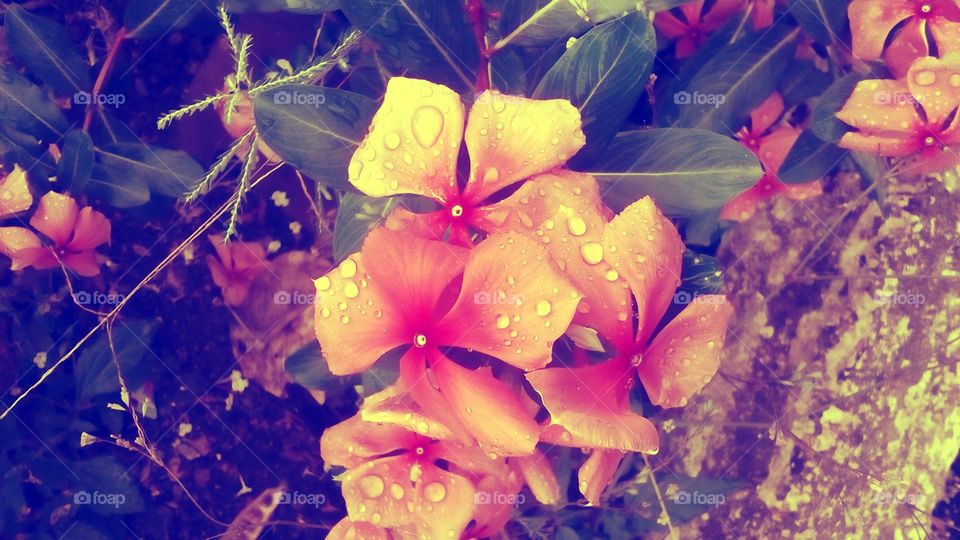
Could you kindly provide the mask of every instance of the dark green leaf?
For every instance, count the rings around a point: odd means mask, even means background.
[[[857,73],[851,73],[835,81],[823,94],[817,101],[813,110],[810,130],[818,137],[825,141],[836,143],[847,132],[851,130],[849,126],[835,117],[836,113],[840,111],[852,93],[857,84],[867,76],[865,74]]]
[[[784,183],[805,183],[825,177],[834,169],[847,154],[845,150],[839,148],[834,144],[823,141],[808,129],[802,132],[786,157],[777,174],[778,178]]]
[[[285,360],[285,371],[294,382],[312,390],[330,391],[343,386],[353,381],[353,379],[332,374],[325,359],[322,354],[319,343],[316,340],[295,352]]]
[[[204,174],[203,168],[185,152],[153,147],[138,143],[113,143],[96,148],[99,162],[112,178],[121,179],[141,180],[148,186],[151,192],[172,197],[179,197],[193,189]]]
[[[93,143],[90,137],[81,130],[72,130],[64,138],[61,152],[62,156],[57,166],[57,183],[75,193],[81,193],[93,170],[95,156]]]
[[[537,99],[567,98],[580,110],[587,144],[577,157],[578,162],[589,163],[604,149],[619,129],[644,89],[655,54],[655,36],[652,23],[640,13],[634,12],[628,15],[600,25],[592,29],[574,43],[544,77],[532,95]]]
[[[205,9],[202,3],[195,0],[132,0],[128,3],[123,19],[128,37],[136,39],[156,39],[162,37],[171,31],[187,24],[201,9]]]
[[[462,2],[457,1],[415,0],[351,0],[342,3],[341,8],[354,25],[365,30],[366,35],[375,41],[382,49],[391,66],[410,75],[446,85],[462,93],[471,91],[474,87],[480,54],[473,31]]]
[[[710,246],[719,240],[720,230],[718,226],[719,217],[721,213],[721,208],[712,209],[693,213],[687,216],[683,224],[683,237],[687,244],[698,246]]]
[[[689,2],[689,0],[645,0],[644,4],[649,10],[657,12],[665,11]]]
[[[256,96],[254,109],[258,131],[268,145],[281,155],[289,163],[324,184],[342,190],[352,189],[347,180],[347,167],[354,151],[366,133],[377,106],[375,102],[362,96],[342,90],[305,85],[290,85]]]
[[[592,26],[636,10],[637,6],[636,0],[592,0],[588,2],[579,2],[567,0],[507,0],[501,10],[500,34],[511,44],[527,47],[550,45],[558,41],[564,41],[571,36],[578,36]]]
[[[715,56],[697,72],[685,88],[668,97],[680,107],[677,126],[706,129],[725,134],[733,134],[744,124],[750,112],[773,92],[781,75],[791,63],[800,30],[778,25],[755,39],[751,36],[740,40]]]
[[[401,199],[394,197],[375,198],[352,192],[347,192],[341,196],[340,203],[334,226],[334,233],[333,248],[335,261],[340,262],[349,255],[360,250],[363,241],[369,231],[381,223]]]
[[[716,294],[721,292],[723,285],[723,272],[717,260],[710,256],[686,250],[683,256],[683,263],[680,290],[684,290],[693,295]]]
[[[89,460],[71,463],[71,467],[80,479],[79,488],[74,494],[74,504],[104,515],[137,513],[143,511],[144,503],[136,481],[127,474],[127,470],[112,457],[98,457]]]
[[[91,82],[86,64],[67,35],[65,28],[53,20],[32,14],[15,4],[10,4],[5,17],[4,27],[11,50],[16,58],[30,69],[33,74],[60,94],[72,94],[89,90],[91,86]]]
[[[847,30],[848,17],[847,2],[838,0],[791,0],[790,11],[802,28],[817,42],[823,44],[831,44],[837,42],[842,42]]]
[[[75,373],[78,399],[83,401],[95,396],[119,391],[119,383],[115,365],[107,336],[103,334],[92,346],[83,352],[77,361]],[[144,357],[151,354],[148,350],[156,325],[154,321],[131,321],[118,323],[112,331],[117,360],[126,381],[132,391],[141,383],[138,376],[138,367]],[[78,291],[75,296],[78,302],[92,303],[99,297],[92,292]],[[93,305],[94,309],[105,306]]]
[[[126,178],[117,176],[113,169],[108,168],[99,163],[95,163],[93,171],[85,187],[86,192],[96,198],[116,208],[130,208],[140,206],[147,203],[150,199],[150,188],[146,181],[141,178]]]
[[[758,160],[744,147],[734,140],[705,130],[668,128],[624,132],[619,134],[591,168],[591,173],[600,181],[605,201],[618,211],[646,195],[652,196],[664,211],[675,216],[687,216],[721,207],[733,197],[754,184],[763,174]]]
[[[9,67],[0,65],[0,122],[14,129],[31,135],[42,140],[55,141],[68,129],[69,124],[62,112],[44,93],[40,88],[32,84],[24,77]]]
[[[819,96],[829,87],[832,81],[831,74],[818,70],[812,61],[797,62],[783,74],[777,86],[777,90],[783,98],[785,103],[788,108],[812,98]]]

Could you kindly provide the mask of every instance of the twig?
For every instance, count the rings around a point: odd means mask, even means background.
[[[99,110],[99,103],[97,99],[108,75],[114,65],[121,46],[127,35],[127,30],[121,27],[117,32],[98,75],[91,93],[91,98],[88,104],[83,123],[82,128],[84,132],[88,132],[92,124],[95,110]]]

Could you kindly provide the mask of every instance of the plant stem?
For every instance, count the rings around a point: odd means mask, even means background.
[[[466,10],[470,18],[480,54],[480,63],[477,72],[476,84],[475,87],[478,92],[486,90],[490,87],[490,83],[488,71],[489,67],[489,56],[487,53],[487,49],[485,37],[486,25],[486,15],[483,0],[467,0]]]
[[[120,48],[127,35],[127,30],[121,27],[117,32],[111,45],[108,51],[91,93],[90,103],[88,103],[82,128],[84,132],[88,132],[93,120],[95,110],[99,109],[99,104],[97,98],[105,82],[107,76],[115,63]]]

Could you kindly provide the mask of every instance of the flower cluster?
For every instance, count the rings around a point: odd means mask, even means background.
[[[563,168],[585,143],[579,112],[567,100],[535,100],[484,91],[467,111],[454,91],[422,80],[391,78],[384,101],[349,165],[349,181],[370,196],[419,195],[434,200],[435,210],[426,214],[396,209],[382,226],[369,233],[359,253],[351,254],[329,273],[316,279],[315,331],[333,374],[364,373],[389,352],[400,356],[398,381],[382,392],[366,398],[357,415],[326,431],[321,446],[326,464],[347,469],[340,477],[349,516],[331,532],[331,537],[385,537],[387,531],[430,538],[490,535],[507,522],[525,484],[543,505],[558,502],[561,488],[539,444],[579,448],[590,454],[579,471],[579,489],[589,504],[597,504],[625,452],[657,453],[660,443],[655,425],[631,409],[630,395],[638,378],[654,406],[681,407],[715,375],[731,309],[722,295],[703,296],[662,325],[679,285],[683,245],[673,224],[645,197],[615,215],[601,202],[598,184],[591,176]],[[581,349],[563,336],[571,328],[590,329],[604,346],[602,355]],[[463,140],[470,164],[459,151]],[[465,180],[457,181],[461,163]]]

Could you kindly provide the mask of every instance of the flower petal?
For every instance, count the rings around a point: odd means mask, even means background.
[[[712,5],[708,13],[702,16],[702,31],[706,32],[710,32],[718,28],[730,18],[734,13],[739,12],[743,6],[743,0],[716,0]]]
[[[600,244],[604,228],[611,214],[602,203],[598,184],[592,176],[567,170],[562,170],[538,176],[522,185],[514,194],[502,201],[483,209],[482,228],[488,232],[517,231],[541,243],[548,252],[555,268],[584,296],[573,322],[593,328],[619,348],[628,345],[633,341],[633,331],[629,319],[630,291],[610,273],[609,266],[596,259],[594,251]]]
[[[367,135],[354,153],[348,168],[349,181],[363,193],[376,197],[406,193],[422,195],[444,203],[458,194],[455,175],[458,153],[463,132],[464,109],[458,94],[444,86],[417,79],[394,77],[388,83],[383,103],[373,118]]]
[[[485,91],[478,96],[470,112],[464,137],[471,161],[471,173],[463,196],[470,202],[479,203],[499,190],[527,177],[550,170],[564,164],[584,146],[585,138],[581,130],[580,111],[566,99],[535,100],[517,96],[503,95],[495,91]]]
[[[539,430],[533,417],[524,407],[516,391],[492,376],[488,370],[482,369],[475,371],[460,366],[437,351],[431,358],[431,369],[436,379],[439,390],[446,399],[449,408],[471,435],[477,439],[481,446],[501,455],[507,456],[528,455],[532,453],[538,441]]]
[[[902,81],[890,80],[865,80],[858,83],[850,97],[840,111],[836,114],[837,118],[868,135],[877,135],[901,138],[907,138],[923,125],[914,107],[914,100],[906,83]]]
[[[408,430],[438,440],[446,439],[452,436],[450,428],[425,413],[423,409],[402,385],[396,384],[365,398],[360,411],[360,417],[365,421],[400,426]]]
[[[420,437],[416,434],[402,426],[390,424],[364,421],[359,413],[325,430],[320,440],[321,456],[326,464],[347,467],[357,467],[373,458],[389,454],[399,449],[415,447]]]
[[[32,266],[42,269],[49,268],[56,266],[56,260],[35,234],[27,228],[19,227],[1,227],[0,232],[0,252],[11,259],[11,270],[16,271]]]
[[[351,519],[370,522],[386,528],[411,527],[417,529],[418,537],[433,538],[459,538],[473,515],[475,490],[471,482],[461,476],[444,471],[428,461],[416,459],[409,453],[396,456],[376,459],[349,471],[343,475],[342,493]]]
[[[884,53],[883,58],[888,69],[895,78],[900,79],[906,75],[911,65],[916,59],[927,56],[930,52],[930,46],[927,35],[927,24],[925,20],[917,18],[913,18],[904,25],[896,34]]]
[[[838,146],[842,148],[867,152],[889,157],[895,157],[900,158],[912,155],[920,151],[920,145],[914,140],[895,135],[891,136],[871,135],[855,132],[848,132],[841,137]]]
[[[639,375],[652,403],[662,407],[674,407],[685,406],[689,398],[701,390],[717,371],[719,364],[719,358],[728,324],[734,310],[723,295],[704,295],[697,298],[659,332],[645,352],[638,368]]]
[[[778,128],[762,139],[757,153],[766,170],[775,172],[779,170],[783,163],[802,131],[798,128],[783,126]]]
[[[464,273],[462,288],[456,303],[438,326],[441,344],[471,349],[493,356],[516,367],[527,370],[543,367],[551,360],[553,342],[564,333],[574,314],[581,295],[547,263],[549,257],[544,248],[528,238],[512,232],[490,236],[471,251]]]
[[[525,375],[540,396],[551,417],[551,424],[562,426],[567,433],[559,437],[558,443],[566,446],[613,449],[649,453],[657,453],[659,446],[659,436],[651,421],[630,411],[628,393],[633,381],[633,367],[625,361],[614,359],[590,366],[574,368],[562,367],[542,369]]]
[[[878,60],[881,56],[885,41],[894,27],[902,21],[912,16],[914,7],[913,2],[906,0],[853,0],[848,7],[852,37],[852,48],[854,56],[864,60]]]
[[[42,197],[36,210],[30,221],[30,225],[52,240],[57,247],[66,247],[70,241],[76,222],[79,209],[75,200],[70,196],[50,191]]]
[[[326,540],[390,540],[390,535],[386,530],[376,525],[362,521],[352,521],[348,518],[344,518],[333,527],[326,536]]]
[[[84,277],[91,277],[100,274],[100,265],[97,260],[95,251],[88,250],[87,251],[75,252],[64,254],[61,258],[65,266],[78,275]]]
[[[954,55],[951,62],[932,57],[925,57],[917,59],[910,67],[907,78],[907,82],[911,93],[926,113],[928,124],[939,127],[960,105],[960,60],[960,55]]]
[[[603,246],[616,246],[617,250],[608,249],[608,260],[630,286],[636,300],[639,314],[639,325],[637,333],[637,344],[645,344],[667,310],[679,285],[682,263],[683,244],[675,227],[661,212],[650,197],[644,197],[626,208],[609,223],[604,232]]]
[[[79,251],[91,250],[110,241],[111,233],[111,223],[102,213],[94,210],[90,207],[85,207],[79,211],[73,231],[72,239],[69,244],[69,249]]]
[[[784,103],[780,94],[775,92],[750,113],[751,122],[751,134],[759,135],[768,130],[780,117],[784,111]]]
[[[672,40],[677,39],[687,34],[689,28],[687,24],[669,11],[662,11],[655,14],[654,25],[667,39]]]
[[[33,198],[29,188],[25,172],[18,165],[14,165],[14,169],[0,180],[0,219],[25,211],[33,204]]]
[[[521,472],[526,483],[540,504],[552,505],[557,503],[561,496],[559,483],[554,470],[550,462],[542,452],[536,450],[532,455],[512,458],[513,462]]]
[[[578,474],[580,492],[584,495],[590,506],[598,506],[603,492],[613,479],[624,453],[616,450],[594,450],[581,467]]]

